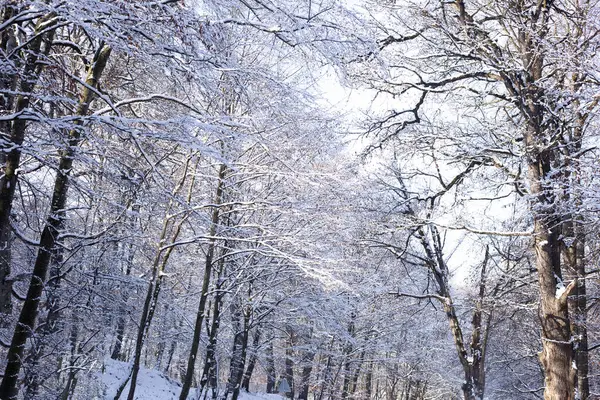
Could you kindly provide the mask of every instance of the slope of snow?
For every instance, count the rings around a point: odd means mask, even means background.
[[[177,400],[180,392],[180,385],[166,377],[158,371],[141,368],[138,377],[135,400]],[[113,400],[119,387],[128,376],[131,367],[129,363],[108,359],[105,363],[104,371],[99,373],[98,377],[104,389],[104,399],[109,400]],[[126,400],[130,385],[128,383],[121,397]]]
[[[173,381],[158,371],[141,368],[139,372],[135,398],[137,400],[177,400],[181,390],[180,383]],[[131,367],[128,363],[107,359],[104,363],[103,371],[98,373],[97,377],[103,389],[103,398],[106,400],[113,400],[119,387],[128,376]],[[239,400],[285,400],[282,396],[275,394],[261,394],[247,393],[242,391],[239,396]],[[129,383],[122,394],[120,399],[126,399],[129,388]],[[191,400],[194,399],[194,389],[192,389],[188,398]]]

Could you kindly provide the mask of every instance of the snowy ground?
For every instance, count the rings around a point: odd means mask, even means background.
[[[142,368],[139,373],[135,399],[138,400],[177,400],[181,389],[179,383],[172,380],[157,371]],[[109,359],[105,361],[105,367],[103,372],[98,373],[98,379],[103,388],[104,400],[113,400],[117,390],[120,385],[127,377],[130,368],[130,364]],[[284,398],[276,394],[254,394],[242,392],[238,400],[283,400]],[[125,399],[129,389],[129,383],[125,389],[121,398]],[[188,399],[194,399],[194,389],[193,388]]]
[[[136,394],[135,398],[139,400],[169,400],[173,399],[177,400],[180,392],[180,384],[169,379],[159,372],[142,368],[139,373],[138,380],[136,387]],[[108,400],[113,400],[116,394],[117,389],[127,377],[130,369],[130,364],[110,359],[105,361],[105,367],[103,372],[99,373],[100,380],[104,389],[104,398]],[[129,389],[129,383],[125,389],[121,397],[126,399]]]

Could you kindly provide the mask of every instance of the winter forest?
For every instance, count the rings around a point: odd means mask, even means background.
[[[600,399],[600,31],[600,0],[0,0],[0,399],[213,400],[365,400]]]

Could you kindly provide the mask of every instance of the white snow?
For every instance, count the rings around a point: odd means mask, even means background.
[[[180,384],[169,379],[158,371],[141,368],[136,387],[136,400],[152,400],[156,399],[167,400],[177,400],[180,392]],[[103,397],[107,400],[113,400],[120,385],[128,376],[131,366],[129,363],[109,359],[104,361],[104,371],[99,373],[99,379],[105,388]],[[120,398],[126,399],[129,389],[129,383]]]
[[[557,284],[556,285],[556,289],[555,296],[557,299],[561,297],[565,292],[566,291],[566,287],[563,282],[559,280]]]
[[[181,384],[167,377],[159,371],[141,368],[139,373],[135,396],[135,400],[178,400],[181,388]],[[129,363],[122,362],[110,359],[104,360],[104,369],[96,375],[103,388],[103,398],[106,400],[113,400],[117,390],[120,385],[128,376],[131,366]],[[239,400],[285,400],[279,394],[247,393],[241,390]],[[129,388],[129,383],[120,398],[126,399]],[[193,387],[188,398],[194,399],[195,390]]]

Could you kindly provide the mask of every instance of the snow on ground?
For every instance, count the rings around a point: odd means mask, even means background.
[[[180,383],[170,379],[158,371],[141,368],[139,372],[138,380],[135,397],[136,400],[178,400],[181,388]],[[128,363],[107,359],[104,363],[103,371],[98,373],[97,377],[103,388],[103,398],[106,400],[113,400],[118,388],[127,377],[131,367]],[[241,392],[238,400],[285,400],[282,396],[275,394],[258,394]],[[129,388],[129,383],[120,398],[126,399]],[[188,398],[194,399],[195,390],[192,389]]]
[[[135,400],[177,400],[180,392],[180,384],[169,379],[158,371],[141,368],[138,377]],[[107,400],[113,400],[119,387],[128,376],[131,366],[129,363],[109,359],[104,362],[104,369],[98,376],[104,388],[104,398]],[[120,398],[126,399],[130,386],[128,383]]]

